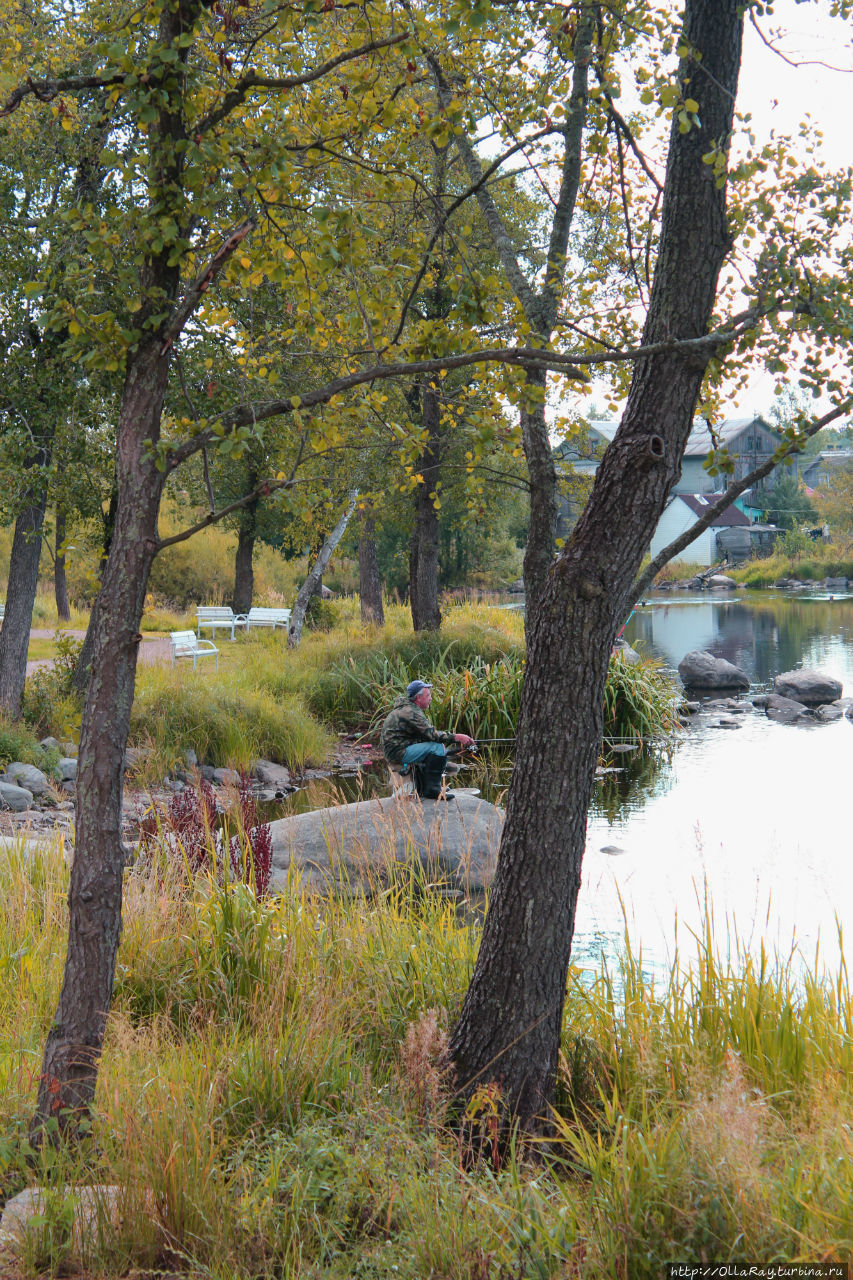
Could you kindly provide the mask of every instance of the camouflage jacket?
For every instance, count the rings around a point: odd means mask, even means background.
[[[392,710],[384,721],[381,732],[381,747],[386,759],[393,764],[401,763],[405,749],[410,745],[421,742],[435,742],[449,745],[455,742],[454,734],[434,729],[422,710],[405,697],[400,697],[396,701]]]

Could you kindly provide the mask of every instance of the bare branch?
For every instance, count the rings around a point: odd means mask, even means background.
[[[180,335],[185,325],[197,307],[202,297],[233,253],[256,226],[255,218],[250,218],[234,230],[226,239],[214,255],[205,269],[188,288],[183,298],[176,306],[169,321],[164,330],[160,354],[164,355]]]
[[[47,79],[35,81],[28,77],[24,84],[19,86],[13,91],[0,111],[0,118],[11,115],[27,97],[32,96],[41,102],[50,102],[60,93],[70,93],[88,89],[105,89],[124,83],[124,74],[117,74],[109,77],[89,76],[68,76],[55,79]]]
[[[254,89],[286,90],[303,86],[322,78],[340,66],[356,59],[401,43],[409,38],[409,33],[405,31],[384,39],[373,41],[356,49],[344,52],[302,75],[286,77],[263,77],[253,70],[246,73],[226,95],[220,107],[203,118],[193,131],[197,134],[203,134],[225,119],[245,98]]]
[[[765,35],[758,23],[754,10],[750,9],[749,14],[750,22],[763,44],[780,58],[785,63],[795,69],[805,66],[820,66],[826,69],[844,74],[850,74],[851,69],[837,66],[828,63],[821,59],[808,59],[796,60],[791,58],[775,45],[772,40]]]
[[[676,555],[687,546],[721,514],[749,487],[765,477],[788,456],[799,451],[803,442],[846,413],[853,407],[853,396],[839,406],[812,423],[782,450],[777,452],[766,462],[751,471],[740,480],[730,485],[718,502],[711,506],[690,528],[669,544],[656,556],[636,580],[631,591],[631,598],[634,602],[644,594],[662,568]]]
[[[286,479],[266,479],[248,493],[218,511],[212,509],[201,521],[177,534],[158,540],[155,554],[170,546],[187,540],[204,529],[219,521],[236,510],[240,509],[259,497],[267,496],[273,492],[295,486],[294,469]]]

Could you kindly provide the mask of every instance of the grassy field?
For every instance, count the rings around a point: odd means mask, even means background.
[[[58,994],[64,945],[67,869],[56,848],[25,856],[14,849],[0,852],[0,1187],[3,1198],[32,1183],[53,1188],[16,1261],[0,1258],[0,1275],[6,1276],[189,1276],[214,1280],[544,1280],[660,1280],[666,1261],[770,1262],[849,1258],[853,1249],[853,1147],[849,1125],[853,1086],[853,1005],[846,972],[797,980],[785,957],[720,959],[708,936],[694,962],[655,985],[628,950],[616,971],[570,975],[561,1058],[555,1141],[470,1165],[465,1159],[465,1133],[488,1127],[495,1094],[483,1089],[460,1131],[447,1123],[455,1082],[441,1069],[441,1053],[477,953],[479,931],[407,873],[373,900],[311,900],[294,881],[285,895],[260,904],[247,889],[224,891],[202,879],[191,884],[167,867],[126,874],[124,930],[91,1137],[81,1151],[31,1156],[26,1139],[43,1043]],[[120,1187],[121,1222],[101,1221],[72,1241],[67,1186],[84,1182]]]

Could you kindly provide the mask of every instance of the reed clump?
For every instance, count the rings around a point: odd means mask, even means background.
[[[59,990],[68,870],[59,847],[0,851],[0,1198],[37,1183],[50,1195],[16,1258],[3,1254],[2,1274],[117,1277],[162,1272],[185,1277],[387,1277],[492,1280],[563,1277],[657,1280],[669,1260],[761,1263],[850,1258],[853,1247],[853,1153],[849,1122],[853,1084],[853,1004],[843,958],[829,975],[792,957],[715,944],[711,920],[690,956],[656,979],[627,945],[618,966],[569,975],[554,1140],[532,1151],[515,1142],[499,1166],[466,1167],[447,1117],[455,1083],[441,1063],[446,1035],[470,976],[479,930],[411,875],[373,897],[311,897],[294,876],[285,893],[261,902],[247,888],[141,868],[126,872],[125,925],[90,1140],[77,1150],[30,1152],[25,1133],[37,1089],[40,1053]],[[116,1187],[120,1213],[104,1210],[76,1240],[69,1226],[69,1185]]]

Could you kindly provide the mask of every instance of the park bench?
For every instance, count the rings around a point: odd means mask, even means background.
[[[4,617],[5,611],[5,603],[0,603],[0,629],[2,629],[2,625]]]
[[[196,668],[198,657],[216,655],[216,668],[218,672],[218,663],[219,651],[211,641],[199,638],[194,631],[178,631],[170,633],[171,665],[174,666],[176,658],[192,658],[194,668]]]
[[[290,608],[261,607],[255,606],[250,609],[247,619],[247,629],[254,627],[274,627],[281,626],[288,629],[291,612]]]
[[[246,614],[235,614],[230,606],[197,606],[197,634],[200,638],[201,629],[210,629],[214,635],[217,628],[227,628],[230,632],[230,638],[234,640],[236,627],[246,627],[247,623]]]

